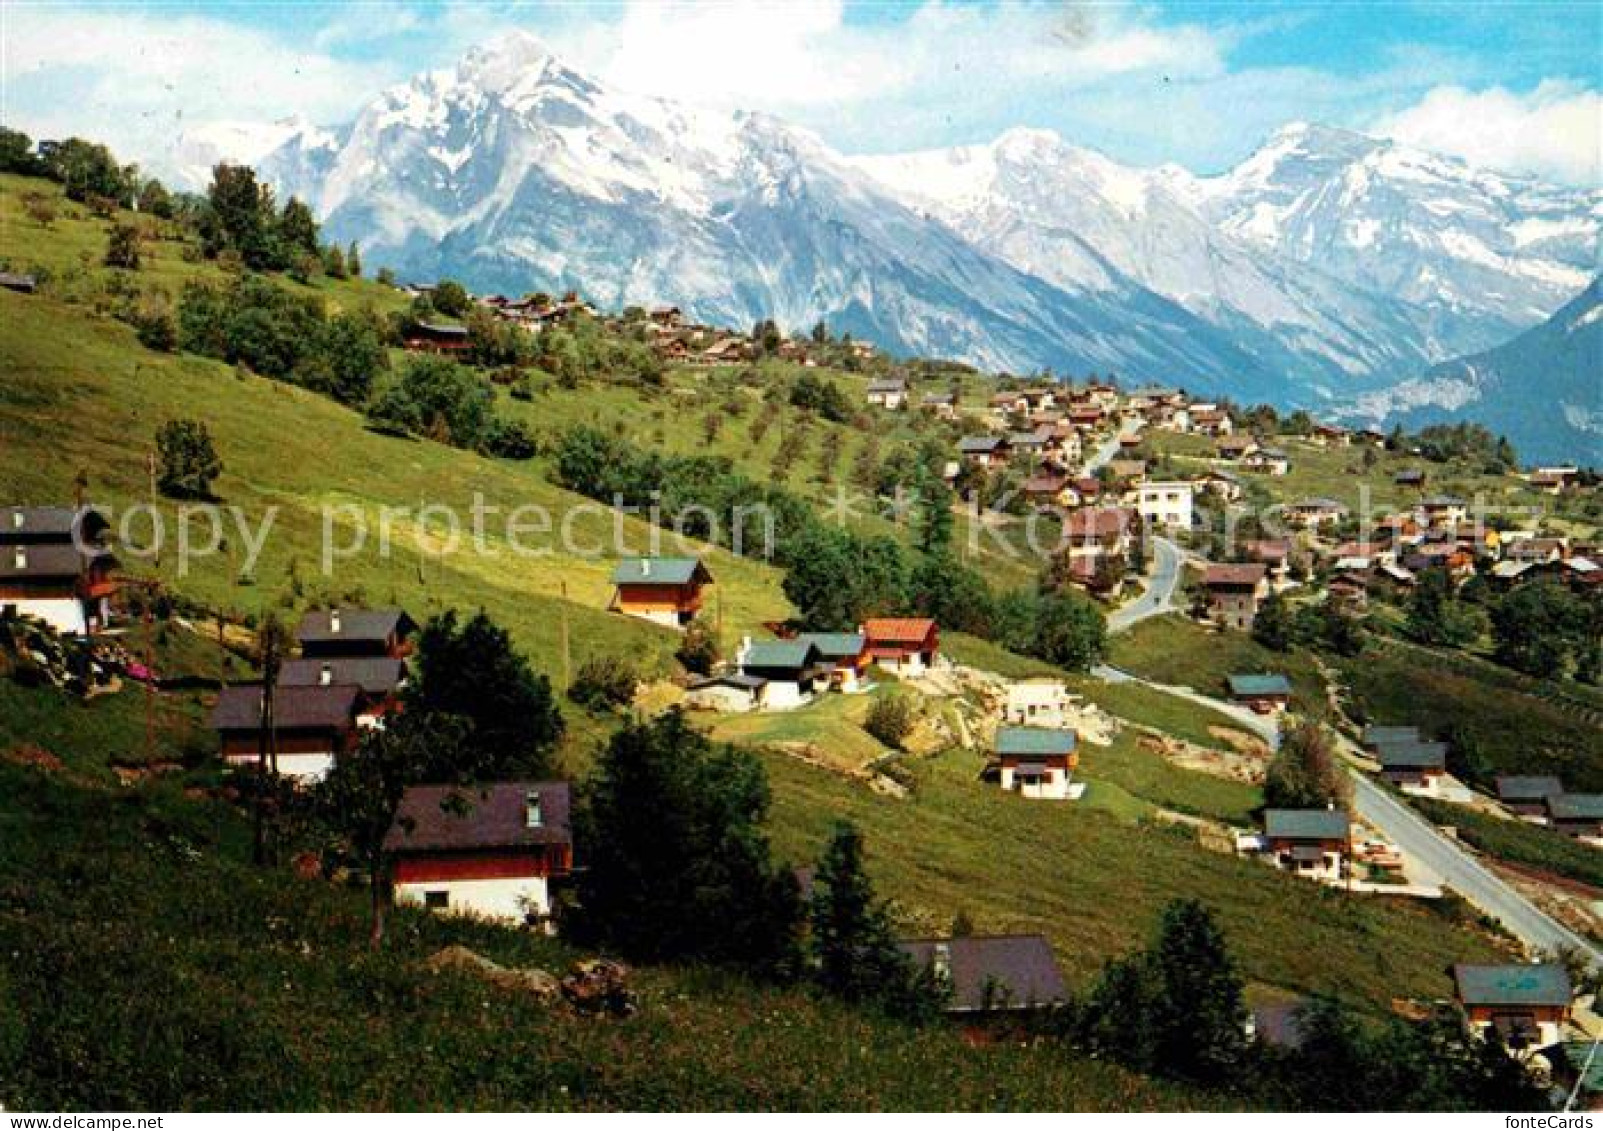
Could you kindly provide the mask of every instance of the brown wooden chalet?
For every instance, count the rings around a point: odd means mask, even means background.
[[[409,324],[403,334],[403,345],[406,350],[415,352],[454,353],[466,351],[470,346],[469,330],[464,326],[433,323],[419,321]]]
[[[0,612],[37,617],[59,632],[77,635],[95,631],[107,625],[117,587],[117,559],[102,543],[109,524],[99,512],[91,508],[0,506]]]
[[[403,658],[412,651],[411,639],[417,628],[416,622],[402,610],[394,608],[367,609],[359,608],[335,608],[306,612],[298,626],[297,633],[303,656],[308,658],[349,657],[361,656]]]
[[[355,685],[315,685],[305,686],[278,686],[274,689],[269,740],[281,776],[312,782],[325,776],[336,760],[354,747],[357,740],[357,715],[363,692]],[[223,688],[212,714],[211,725],[219,734],[221,755],[226,762],[237,767],[257,767],[264,747],[264,690],[260,683]]]

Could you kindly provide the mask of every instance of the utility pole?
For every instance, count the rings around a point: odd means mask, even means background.
[[[567,584],[565,578],[560,581],[561,602],[560,607],[560,634],[562,673],[562,690],[564,695],[572,685]]]

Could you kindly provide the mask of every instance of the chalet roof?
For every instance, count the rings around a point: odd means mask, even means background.
[[[115,566],[118,560],[109,551],[97,549],[84,554],[72,543],[55,543],[51,542],[0,547],[0,579],[62,580],[75,578],[93,565]]]
[[[1265,461],[1289,461],[1289,456],[1284,450],[1277,448],[1264,447],[1250,454],[1249,458]]]
[[[865,622],[864,631],[870,643],[917,644],[924,642],[937,628],[936,622],[929,618],[870,618]]]
[[[1077,735],[1074,730],[1024,727],[1003,727],[998,729],[996,740],[996,750],[999,755],[1027,757],[1032,756],[1062,756],[1072,753],[1076,749]]]
[[[898,393],[905,392],[907,387],[904,380],[892,378],[883,378],[870,381],[867,387],[868,394]]]
[[[311,610],[304,615],[297,629],[297,637],[302,644],[341,641],[358,641],[381,642],[388,640],[393,635],[404,636],[416,628],[416,624],[408,614],[397,608],[363,609],[354,608],[338,609],[339,625],[337,632],[333,625],[333,610]]]
[[[355,685],[368,695],[386,695],[396,690],[405,679],[407,666],[403,660],[387,656],[360,656],[356,657],[309,657],[286,660],[280,668],[279,687],[307,687],[321,684],[323,668],[329,669],[331,685]]]
[[[957,1012],[1029,1008],[1067,999],[1067,990],[1047,939],[1040,935],[1011,935],[1007,936],[967,936],[948,939],[909,939],[898,943],[916,965],[927,970],[943,960],[949,965],[952,994],[947,1010]]]
[[[958,446],[960,452],[966,454],[973,454],[990,453],[1004,447],[1006,443],[1005,438],[998,436],[968,436],[961,439]]]
[[[683,585],[698,582],[704,584],[711,582],[711,575],[696,557],[677,558],[641,558],[625,559],[616,564],[611,580],[614,585],[649,584]]]
[[[1446,765],[1447,743],[1417,740],[1381,743],[1377,755],[1384,769],[1442,769]]]
[[[1253,696],[1290,695],[1292,688],[1285,675],[1271,673],[1261,674],[1232,674],[1228,676],[1228,683],[1232,696]]]
[[[1040,473],[1030,477],[1021,484],[1021,490],[1027,494],[1038,494],[1042,493],[1055,494],[1066,488],[1069,484],[1069,476],[1059,473]]]
[[[1454,967],[1454,977],[1460,1001],[1467,1005],[1503,1006],[1524,1005],[1569,1006],[1571,998],[1571,988],[1568,972],[1559,964],[1523,964],[1481,965],[1459,964]]]
[[[861,633],[801,633],[795,639],[799,642],[808,643],[815,647],[820,656],[827,660],[835,660],[845,658],[853,658],[861,654],[866,646],[866,636]]]
[[[1118,535],[1129,530],[1133,521],[1132,513],[1124,508],[1106,507],[1076,509],[1068,515],[1063,524],[1063,536],[1076,539],[1099,538]]]
[[[742,669],[758,668],[762,669],[803,670],[819,658],[819,649],[811,642],[798,638],[790,640],[754,641],[745,650],[740,662]]]
[[[417,329],[427,334],[443,337],[460,337],[465,339],[469,335],[468,327],[460,325],[435,323],[420,321],[416,323]]]
[[[1550,775],[1502,775],[1495,778],[1497,796],[1505,802],[1520,802],[1543,801],[1552,795],[1563,794],[1564,788],[1561,779]]]
[[[1204,584],[1208,587],[1230,587],[1243,586],[1254,587],[1265,580],[1268,568],[1262,563],[1209,563],[1205,569]]]
[[[1044,434],[1037,431],[1015,432],[1010,435],[1009,442],[1011,446],[1020,447],[1035,447],[1044,446],[1050,437],[1050,433]]]
[[[1261,540],[1247,543],[1245,549],[1248,555],[1262,562],[1271,563],[1284,562],[1289,556],[1291,548],[1290,543],[1284,541],[1268,540]]]
[[[569,784],[565,782],[542,781],[534,782],[502,782],[472,786],[426,785],[407,788],[383,844],[386,853],[497,848],[572,843]],[[540,823],[531,827],[528,813],[531,795],[537,800]]]
[[[1464,499],[1455,496],[1445,495],[1437,495],[1422,501],[1420,505],[1427,509],[1443,509],[1451,507],[1464,507],[1468,505]]]
[[[1415,469],[1406,469],[1397,472],[1394,478],[1394,483],[1401,484],[1425,482],[1426,474],[1423,470]]]
[[[955,403],[956,399],[955,395],[949,392],[945,393],[936,393],[925,393],[922,398],[922,403],[930,405],[951,404]]]
[[[1365,728],[1362,734],[1362,743],[1369,748],[1399,742],[1416,742],[1422,739],[1417,725],[1370,725]]]
[[[1350,817],[1343,809],[1269,809],[1264,812],[1265,835],[1271,839],[1312,840],[1347,840],[1350,830]]]
[[[353,685],[278,686],[275,690],[273,706],[275,730],[344,730],[353,725],[360,688]],[[260,727],[263,689],[260,684],[227,686],[221,692],[211,717],[211,728],[220,731],[258,731]]]
[[[1548,798],[1547,805],[1549,816],[1554,819],[1583,820],[1603,820],[1603,794],[1593,793],[1584,794],[1562,793]]]
[[[34,275],[11,272],[0,272],[0,287],[13,290],[32,292],[36,286],[36,279]]]
[[[101,512],[91,507],[79,509],[62,506],[33,506],[7,505],[0,508],[0,543],[50,541],[71,542],[76,535],[87,541],[97,540],[110,524]]]
[[[1288,509],[1296,511],[1312,511],[1328,513],[1338,513],[1346,511],[1346,506],[1337,500],[1321,497],[1313,497],[1297,500],[1287,505]]]

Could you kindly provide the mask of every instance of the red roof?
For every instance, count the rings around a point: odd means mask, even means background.
[[[937,629],[936,621],[929,618],[880,618],[866,620],[864,631],[870,643],[917,644],[927,640]]]
[[[1133,523],[1133,513],[1126,508],[1085,508],[1070,513],[1064,523],[1063,534],[1067,537],[1075,539],[1099,539],[1105,536],[1121,534],[1129,530]]]
[[[1266,567],[1262,564],[1214,563],[1207,566],[1205,577],[1205,586],[1232,586],[1236,585],[1255,586],[1266,578]]]

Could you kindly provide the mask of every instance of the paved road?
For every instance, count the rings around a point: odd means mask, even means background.
[[[1120,632],[1141,621],[1173,610],[1172,599],[1179,585],[1185,557],[1184,552],[1174,543],[1160,536],[1154,536],[1151,541],[1154,553],[1151,576],[1145,590],[1140,596],[1117,609],[1107,617],[1107,628],[1110,633]]]
[[[1120,441],[1123,437],[1136,435],[1144,425],[1144,421],[1137,419],[1125,422],[1117,432],[1096,449],[1086,462],[1081,475],[1091,476],[1118,455]]]
[[[1550,949],[1563,944],[1589,955],[1595,964],[1603,965],[1603,952],[1541,910],[1425,819],[1351,765],[1347,769],[1353,781],[1355,807],[1359,815],[1418,864],[1486,914],[1498,919],[1509,932],[1533,949]],[[1100,666],[1092,674],[1111,682],[1137,682],[1225,714],[1276,748],[1279,740],[1277,721],[1186,688],[1154,683],[1109,666]],[[1341,738],[1342,747],[1351,753],[1357,749],[1349,740]]]
[[[1533,949],[1550,949],[1565,944],[1591,956],[1594,964],[1603,963],[1603,952],[1541,910],[1405,804],[1357,770],[1350,770],[1354,783],[1355,808],[1364,819],[1381,830],[1385,837],[1483,912],[1500,920],[1504,927]]]

